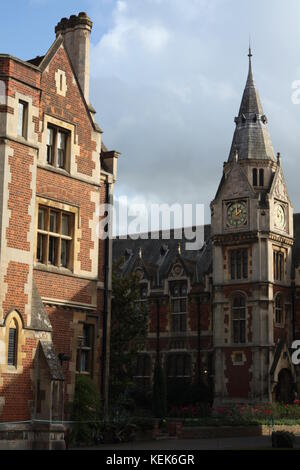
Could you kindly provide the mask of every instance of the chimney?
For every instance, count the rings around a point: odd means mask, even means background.
[[[55,28],[56,38],[61,34],[64,38],[64,44],[70,58],[73,67],[80,85],[86,101],[89,105],[89,75],[90,53],[90,35],[93,23],[85,12],[81,12],[77,15],[71,15],[69,19],[67,18],[62,18]]]

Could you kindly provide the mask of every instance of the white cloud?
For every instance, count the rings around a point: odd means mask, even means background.
[[[275,151],[278,148],[294,162],[298,159],[298,133],[297,132],[300,105],[291,107],[291,82],[298,77],[300,31],[294,23],[299,9],[297,2],[290,0],[291,10],[286,9],[283,17],[286,24],[281,23],[282,4],[276,0],[255,1],[248,2],[248,14],[245,14],[245,4],[236,0],[119,0],[111,13],[109,26],[98,43],[91,48],[91,72],[92,72],[91,100],[98,111],[98,120],[104,131],[103,139],[108,147],[121,151],[116,194],[131,194],[132,198],[173,202],[205,202],[207,220],[209,220],[209,202],[214,196],[222,174],[222,164],[227,159],[234,129],[233,117],[237,114],[248,69],[248,31],[250,31],[253,43],[253,70],[266,114],[267,114]],[[297,189],[296,172],[285,168],[292,192]],[[267,26],[268,41],[266,41],[266,25],[269,25],[270,7],[272,6],[272,27]],[[284,36],[289,38],[289,47],[285,50]],[[295,26],[291,33],[289,23]],[[259,16],[255,15],[258,7],[260,12]]]

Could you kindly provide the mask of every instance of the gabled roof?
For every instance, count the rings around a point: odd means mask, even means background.
[[[32,284],[32,295],[31,318],[31,327],[37,330],[51,332],[52,328],[50,321],[46,312],[39,292],[33,279]]]
[[[255,193],[242,167],[235,158],[226,173],[224,171],[215,196],[214,201],[218,198],[222,189],[222,198],[230,198],[238,196],[242,197],[248,196],[255,197]]]
[[[46,54],[43,56],[39,56],[33,59],[28,60],[27,63],[33,65],[37,66],[39,70],[43,73],[50,63],[59,49],[64,43],[64,39],[62,35],[58,35],[58,36],[50,47]],[[93,120],[91,116],[91,112],[90,105],[86,101],[84,95],[70,59],[67,49],[64,46],[64,50],[68,59],[69,64],[76,82],[84,104],[89,119],[95,131],[102,133],[102,131],[98,125]]]
[[[249,67],[247,80],[243,94],[238,116],[235,118],[236,126],[230,151],[228,161],[232,161],[237,150],[239,160],[251,159],[276,161],[274,152],[267,126],[267,119],[264,113],[256,86],[253,78],[251,58],[252,56],[251,49],[249,49]]]
[[[64,377],[61,366],[53,345],[52,341],[50,341],[40,340],[39,344],[40,346],[40,350],[42,353],[44,357],[48,367],[50,375],[52,380],[56,380],[63,381]]]
[[[183,238],[179,240],[180,230],[170,230],[170,237],[166,239],[168,232],[164,231],[154,232],[147,234],[147,238],[140,238],[136,239],[119,237],[113,240],[113,257],[115,262],[123,258],[124,262],[121,268],[122,275],[125,275],[131,272],[139,265],[138,258],[141,257],[142,262],[151,280],[155,286],[161,285],[163,279],[167,278],[170,270],[174,263],[179,258],[186,272],[192,279],[201,280],[206,272],[210,270],[211,264],[211,250],[208,248],[210,235],[210,225],[206,225],[198,228],[204,229],[204,244],[201,248],[190,250],[187,249],[186,243],[194,241],[187,239],[183,232]],[[180,256],[178,252],[178,242],[180,241]],[[192,227],[194,231],[197,227]]]

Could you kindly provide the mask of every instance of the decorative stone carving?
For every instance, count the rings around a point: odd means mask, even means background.
[[[285,183],[281,172],[279,172],[277,178],[276,183],[274,189],[274,196],[279,199],[283,200],[288,201],[288,195]]]

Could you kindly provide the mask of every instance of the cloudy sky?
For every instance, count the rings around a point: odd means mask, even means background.
[[[275,151],[281,151],[284,171],[295,211],[300,211],[299,181],[300,177],[300,105],[292,103],[293,83],[300,78],[300,0],[63,0],[12,0],[1,5],[2,20],[0,34],[0,52],[10,53],[24,59],[44,54],[54,39],[54,27],[60,18],[81,11],[86,11],[94,22],[91,52],[91,102],[97,110],[97,120],[104,132],[103,138],[107,147],[121,152],[116,190],[116,197],[127,195],[129,203],[197,203],[205,204],[205,219],[209,223],[209,203],[213,198],[222,173],[223,161],[227,160],[234,128],[234,117],[237,113],[247,74],[248,61],[247,52],[250,34],[253,53],[253,70],[265,113],[268,117],[270,131]]]

